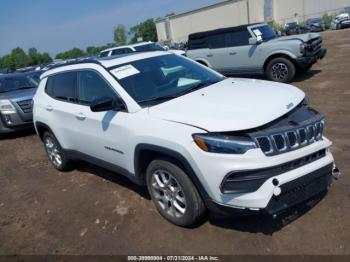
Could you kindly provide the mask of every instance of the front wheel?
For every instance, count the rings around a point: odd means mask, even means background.
[[[277,82],[288,83],[292,81],[295,75],[296,71],[296,69],[294,65],[288,58],[280,57],[279,58],[275,58],[270,61],[267,66],[266,71],[266,75],[269,80]]]
[[[157,209],[162,216],[174,224],[186,227],[193,225],[199,222],[205,213],[205,207],[202,199],[192,182],[183,170],[178,165],[167,159],[156,159],[150,163],[147,169],[147,184],[148,190]]]

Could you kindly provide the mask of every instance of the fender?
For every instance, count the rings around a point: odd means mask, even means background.
[[[158,146],[150,144],[138,144],[135,149],[134,158],[134,167],[136,177],[140,180],[143,175],[140,171],[140,163],[141,152],[144,150],[152,151],[153,152],[158,153],[163,156],[172,158],[181,164],[185,170],[184,170],[194,184],[205,203],[210,203],[210,198],[194,171],[190,164],[184,156],[178,152],[171,149]]]
[[[42,139],[42,137],[40,133],[39,132],[39,128],[42,127],[49,131],[53,134],[54,134],[54,133],[50,127],[44,123],[40,122],[41,121],[37,121],[34,123],[34,127],[38,136]]]

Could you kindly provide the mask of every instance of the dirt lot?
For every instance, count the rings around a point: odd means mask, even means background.
[[[340,180],[336,181],[328,194],[318,203],[310,209],[302,208],[295,213],[275,219],[262,216],[224,219],[212,218],[194,229],[185,229],[174,226],[159,216],[144,189],[136,186],[122,177],[91,165],[80,164],[74,172],[62,173],[57,171],[49,164],[42,145],[37,136],[32,132],[21,133],[0,141],[0,254],[185,254],[350,254],[350,102],[350,29],[337,32],[324,32],[325,46],[329,49],[326,58],[315,66],[307,75],[298,79],[294,84],[304,90],[310,98],[313,106],[321,111],[327,117],[326,134],[334,143],[333,152],[343,175]]]

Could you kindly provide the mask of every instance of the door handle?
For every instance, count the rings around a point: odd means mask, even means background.
[[[213,57],[213,54],[207,54],[207,57]]]
[[[47,105],[46,104],[45,109],[50,112],[53,111],[53,107],[51,105]]]
[[[82,113],[80,112],[75,115],[78,120],[85,120],[86,118],[86,116]]]
[[[238,53],[233,51],[228,54],[230,55],[236,55]]]

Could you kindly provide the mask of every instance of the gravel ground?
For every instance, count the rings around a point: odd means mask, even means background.
[[[342,172],[342,177],[334,183],[329,193],[318,202],[308,206],[304,206],[288,214],[275,219],[263,216],[220,219],[210,218],[197,227],[190,229],[179,228],[169,223],[159,216],[145,189],[135,186],[125,178],[89,164],[79,164],[76,170],[68,173],[60,173],[49,164],[42,145],[37,136],[31,131],[13,135],[0,141],[0,254],[201,254],[350,254],[350,180],[349,175],[350,159],[350,30],[324,33],[324,44],[328,49],[327,57],[312,68],[307,75],[300,77],[293,83],[304,90],[311,99],[311,104],[327,117],[326,134],[334,143],[332,151]]]

